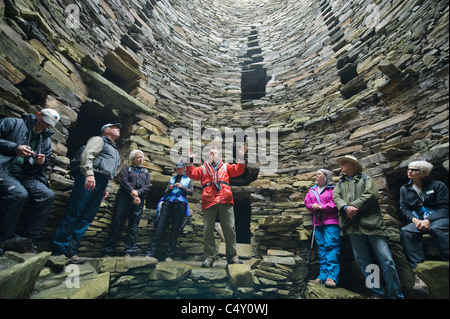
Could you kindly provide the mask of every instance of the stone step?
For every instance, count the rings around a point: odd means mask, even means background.
[[[237,249],[237,255],[242,259],[248,259],[252,258],[253,253],[253,249],[251,244],[247,244],[237,243],[236,247]],[[218,249],[218,254],[222,256],[225,256],[226,248],[225,242],[221,242]]]
[[[307,299],[363,299],[363,296],[359,294],[340,287],[335,288],[331,289],[332,288],[327,288],[323,285],[320,284],[308,283],[305,295]]]

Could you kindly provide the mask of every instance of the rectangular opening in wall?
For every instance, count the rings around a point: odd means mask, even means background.
[[[266,95],[267,74],[266,69],[261,67],[251,67],[242,71],[241,82],[241,100],[244,101],[260,99]]]
[[[99,136],[101,128],[104,124],[122,122],[124,125],[124,119],[119,118],[112,110],[94,102],[87,101],[81,105],[77,120],[74,127],[70,129],[67,141],[68,152],[67,153],[67,157],[71,158],[78,149],[83,145],[85,145],[88,139],[93,136]]]
[[[251,30],[249,38],[248,36],[247,49],[244,57],[244,61],[241,76],[241,101],[246,102],[263,98],[266,94],[266,87],[268,80],[267,71],[264,67],[262,48],[259,46],[258,33],[255,26],[251,26]]]
[[[236,233],[236,243],[250,244],[251,236],[250,226],[251,214],[251,209],[250,205],[249,198],[240,198],[234,200],[235,204],[234,205],[235,225]]]

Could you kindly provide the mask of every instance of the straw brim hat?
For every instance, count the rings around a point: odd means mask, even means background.
[[[356,165],[357,169],[357,172],[360,173],[362,172],[362,166],[354,156],[350,155],[346,155],[341,157],[340,157],[336,159],[337,164],[338,163],[340,163],[343,161],[347,161],[352,163]]]

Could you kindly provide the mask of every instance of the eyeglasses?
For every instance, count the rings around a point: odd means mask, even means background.
[[[408,168],[408,171],[417,172],[419,172],[421,170],[419,169]]]

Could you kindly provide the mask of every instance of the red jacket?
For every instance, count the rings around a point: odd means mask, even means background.
[[[235,177],[241,175],[245,169],[245,163],[231,164],[221,162],[218,164],[216,172],[207,160],[203,165],[196,167],[192,166],[186,166],[186,175],[193,180],[200,180],[202,187],[202,201],[201,203],[202,211],[216,204],[234,204],[232,192],[229,183],[229,177]],[[220,185],[220,191],[219,191],[215,185]]]

